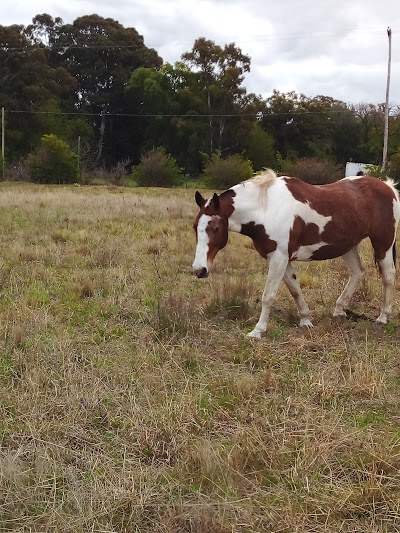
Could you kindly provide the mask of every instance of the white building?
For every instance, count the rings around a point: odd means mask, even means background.
[[[350,176],[355,176],[360,172],[361,172],[366,175],[367,169],[367,164],[364,163],[348,162],[346,163],[345,176],[345,177]]]

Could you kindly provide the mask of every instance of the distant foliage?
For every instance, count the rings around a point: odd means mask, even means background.
[[[153,187],[171,187],[179,184],[182,180],[182,174],[175,160],[171,155],[167,154],[164,148],[159,147],[149,151],[142,156],[139,164],[135,166],[132,172],[132,178],[138,186]]]
[[[391,156],[389,160],[385,170],[383,171],[381,165],[376,165],[370,164],[366,165],[366,175],[372,176],[384,179],[388,177],[392,178],[395,182],[400,183],[400,150],[399,150]]]
[[[368,164],[366,166],[365,164],[366,170],[366,175],[381,178],[383,178],[387,176],[389,171],[388,170],[384,171],[382,171],[382,167],[380,165]]]
[[[206,185],[211,188],[222,189],[227,189],[232,186],[248,179],[252,177],[254,173],[251,161],[239,155],[231,155],[224,159],[222,158],[220,154],[214,154],[209,162],[206,164],[203,175]]]
[[[400,183],[400,148],[396,153],[391,156],[389,164],[389,170],[388,175],[398,183]]]
[[[344,171],[342,166],[329,161],[321,160],[310,158],[305,158],[292,161],[284,160],[282,167],[282,174],[299,178],[308,183],[313,184],[321,184],[332,183],[344,177]]]
[[[51,134],[47,134],[42,137],[40,145],[35,151],[28,155],[26,162],[26,167],[32,181],[39,183],[72,183],[78,180],[78,157],[65,141],[60,140],[56,135]]]
[[[274,140],[271,134],[265,131],[258,122],[255,122],[250,131],[246,149],[246,155],[251,162],[254,170],[258,171],[264,168],[276,168],[277,164],[275,146]]]

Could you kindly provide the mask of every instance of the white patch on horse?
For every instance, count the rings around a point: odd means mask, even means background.
[[[282,179],[278,178],[269,183],[267,205],[259,201],[260,187],[256,180],[251,180],[241,185],[240,195],[235,196],[233,200],[234,212],[229,221],[229,230],[240,232],[242,224],[253,222],[257,225],[262,225],[271,240],[278,242],[278,248],[281,242],[286,247],[296,216],[304,220],[305,224],[315,224],[318,228],[321,235],[327,223],[331,221],[333,217],[322,215],[312,208],[309,203],[303,203],[295,199]],[[314,252],[328,243],[322,241],[311,245],[300,247],[290,259],[306,261],[311,258]]]
[[[203,214],[199,219],[197,229],[197,245],[196,249],[195,258],[192,267],[194,271],[197,271],[207,267],[208,270],[208,263],[207,258],[209,247],[209,237],[206,230],[209,223],[212,217],[208,215]]]
[[[311,245],[304,246],[300,246],[298,250],[293,253],[290,258],[290,260],[307,261],[311,259],[315,251],[316,251],[322,247],[327,245],[328,243],[321,241],[321,242]]]

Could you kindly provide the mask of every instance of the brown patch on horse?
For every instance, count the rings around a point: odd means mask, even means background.
[[[321,238],[318,226],[313,223],[306,223],[300,216],[296,216],[290,233],[288,247],[288,252],[289,258],[292,258],[295,253],[301,246],[312,245],[321,242]]]
[[[197,190],[195,195],[196,201],[200,208],[200,210],[196,218],[196,223],[201,215],[205,214],[211,216],[216,215],[223,216],[226,218],[230,217],[234,210],[233,205],[233,199],[236,195],[235,191],[229,189],[218,196],[215,192],[214,195],[208,203]]]
[[[206,229],[209,241],[209,245],[208,260],[212,262],[214,259],[217,252],[225,247],[228,241],[228,219],[217,215],[212,215]]]
[[[204,214],[211,216],[216,215],[228,219],[234,211],[233,203],[233,199],[236,194],[235,191],[229,189],[220,195],[215,194],[207,204],[207,200],[203,198],[201,194],[197,190],[195,195],[196,203],[199,205],[200,209],[195,219],[193,226],[196,231],[198,223],[200,217]]]
[[[323,231],[319,234],[318,227],[314,224],[308,224],[298,216],[295,219],[290,235],[288,246],[290,258],[301,246],[323,243],[327,243],[314,252],[310,260],[322,260],[342,256],[359,243],[366,237],[370,238],[375,254],[375,260],[379,261],[383,259],[394,240],[394,226],[393,203],[396,194],[389,186],[377,178],[369,177],[361,177],[356,180],[343,180],[330,184],[319,186],[311,185],[295,178],[284,178],[288,189],[296,200],[303,203],[308,203],[312,209],[324,216],[333,218],[325,226]]]
[[[263,224],[257,224],[253,221],[245,224],[242,224],[240,233],[249,236],[253,241],[255,247],[258,252],[262,257],[267,258],[268,254],[276,250],[277,246],[276,241],[270,239],[264,228]]]

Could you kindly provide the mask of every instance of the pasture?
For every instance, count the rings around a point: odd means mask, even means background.
[[[260,341],[245,337],[257,322],[267,266],[247,237],[231,234],[227,247],[219,253],[209,279],[199,280],[190,273],[196,245],[192,225],[196,210],[192,190],[131,189],[111,187],[39,186],[1,183],[0,196],[0,531],[65,532],[243,533],[264,532],[391,532],[400,530],[400,438],[399,279],[395,288],[393,314],[387,326],[375,324],[381,300],[381,283],[373,262],[369,242],[360,247],[368,274],[351,301],[357,320],[335,321],[330,314],[348,276],[342,260],[295,264],[305,297],[313,313],[314,330],[300,330],[294,302],[282,284],[272,310],[267,336]]]

